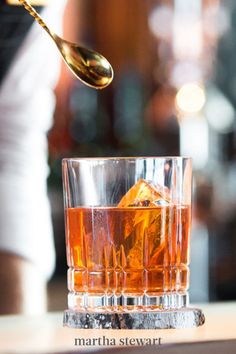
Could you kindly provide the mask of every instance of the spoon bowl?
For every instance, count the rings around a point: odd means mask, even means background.
[[[29,3],[27,0],[18,0],[25,8],[30,14],[50,36],[54,41],[64,60],[74,75],[85,84],[91,87],[96,89],[100,89],[104,88],[110,84],[113,79],[114,74],[112,67],[106,58],[100,54],[92,50],[82,47],[81,47],[74,43],[67,41],[60,37],[51,30],[46,24],[36,11]]]
[[[56,42],[57,46],[61,53],[63,58],[72,72],[78,78],[84,83],[89,86],[98,89],[104,88],[110,84],[113,78],[113,71],[111,66],[107,59],[100,54],[92,50],[82,47],[81,47],[74,43],[71,43],[61,39],[60,37],[56,36]]]

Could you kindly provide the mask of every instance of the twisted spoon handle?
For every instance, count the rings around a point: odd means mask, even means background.
[[[48,27],[44,21],[36,11],[29,3],[27,0],[18,0],[24,7],[29,13],[39,24],[52,38],[54,38],[54,34]]]

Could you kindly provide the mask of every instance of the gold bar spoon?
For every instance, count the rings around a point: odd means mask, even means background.
[[[100,54],[92,50],[78,46],[77,44],[69,42],[63,39],[57,35],[46,25],[44,21],[36,11],[29,3],[27,0],[18,0],[25,8],[34,18],[39,24],[50,36],[53,40],[57,46],[64,60],[74,75],[79,79],[85,84],[91,87],[96,89],[100,89],[104,88],[110,84],[113,79],[113,71],[112,67],[106,58]]]

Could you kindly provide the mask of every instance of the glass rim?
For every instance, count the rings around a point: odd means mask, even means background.
[[[114,156],[112,157],[76,157],[64,158],[63,157],[62,162],[70,162],[95,161],[120,161],[124,160],[128,161],[135,160],[143,160],[147,159],[154,160],[154,159],[161,160],[175,160],[180,161],[187,160],[192,161],[192,157],[188,156],[128,156],[124,157]]]

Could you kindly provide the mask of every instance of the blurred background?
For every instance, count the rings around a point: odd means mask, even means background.
[[[111,86],[102,91],[96,91],[79,84],[63,65],[60,80],[56,89],[57,103],[54,126],[48,135],[50,149],[49,162],[51,169],[48,185],[52,209],[57,257],[56,271],[48,287],[50,310],[61,310],[67,307],[66,270],[61,168],[62,157],[82,156],[181,155],[193,157],[194,175],[194,191],[191,266],[191,302],[200,302],[231,300],[236,299],[236,79],[236,2],[232,0],[158,0],[70,0],[65,17],[65,35],[68,40],[75,40],[100,52],[112,63],[115,73],[115,78]]]

